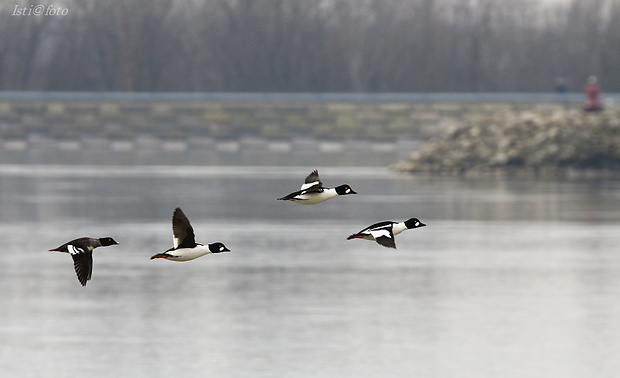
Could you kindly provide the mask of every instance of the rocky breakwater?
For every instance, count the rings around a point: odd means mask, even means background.
[[[392,167],[395,171],[426,172],[477,173],[482,172],[531,172],[535,173],[556,172],[620,172],[620,109],[610,109],[601,113],[591,114],[576,110],[569,110],[512,112],[504,112],[470,121],[439,139],[430,142],[414,153],[406,160],[399,163]]]

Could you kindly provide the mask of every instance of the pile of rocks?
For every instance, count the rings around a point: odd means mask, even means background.
[[[431,142],[412,154],[409,159],[396,164],[393,169],[399,171],[420,172],[489,172],[519,170],[536,172],[540,171],[575,170],[594,170],[609,171],[620,170],[620,110],[615,109],[591,115],[578,110],[511,112],[500,113],[493,116],[470,121],[436,141]]]

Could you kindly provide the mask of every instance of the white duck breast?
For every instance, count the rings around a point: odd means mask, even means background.
[[[294,200],[301,204],[308,205],[316,204],[333,198],[338,195],[334,188],[330,188],[328,189],[323,189],[319,192],[308,192],[300,194],[294,197]]]
[[[212,253],[207,246],[201,245],[197,245],[192,248],[186,248],[174,249],[168,252],[166,252],[167,256],[165,258],[169,260],[182,262],[192,260],[210,253]]]
[[[408,229],[403,221],[398,223],[394,223],[392,226],[392,233],[393,235],[397,235],[404,231]]]

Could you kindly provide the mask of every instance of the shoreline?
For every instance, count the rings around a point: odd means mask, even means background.
[[[456,174],[494,175],[498,174],[539,176],[602,177],[620,176],[620,110],[610,110],[594,114],[571,110],[547,112],[537,111],[515,112],[503,112],[487,117],[470,121],[453,131],[424,145],[421,149],[412,153],[409,158],[394,164],[390,169],[402,172],[436,172]]]

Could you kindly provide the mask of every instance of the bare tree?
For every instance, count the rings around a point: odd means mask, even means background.
[[[589,73],[601,76],[606,91],[620,90],[619,53],[614,47],[620,43],[620,3],[616,0],[569,1],[566,6],[544,6],[536,0],[352,0],[205,0],[201,2],[189,0],[63,0],[70,12],[62,17],[12,16],[13,4],[0,4],[0,89],[164,91],[300,91],[322,92],[339,91],[369,92],[384,91],[545,91],[550,89],[553,78],[560,75],[579,85]]]

